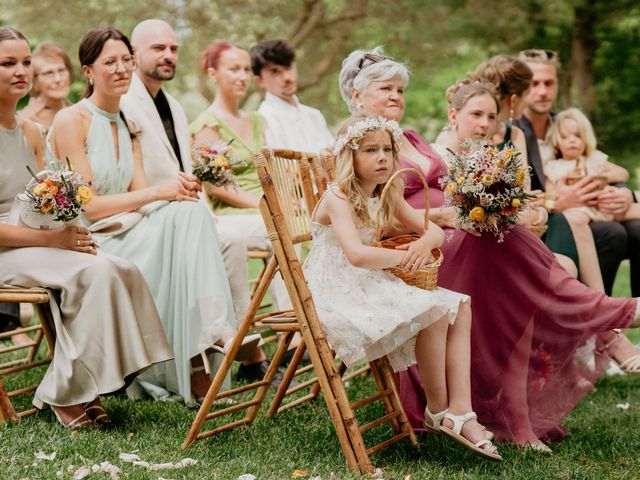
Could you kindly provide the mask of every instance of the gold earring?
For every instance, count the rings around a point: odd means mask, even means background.
[[[93,87],[93,85],[94,83],[92,78],[90,78],[89,77],[88,82],[91,87]]]
[[[513,107],[510,108],[509,120],[510,124],[513,120],[513,117],[514,111]]]

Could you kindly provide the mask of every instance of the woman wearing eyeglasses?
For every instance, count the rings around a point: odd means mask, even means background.
[[[135,63],[131,46],[127,37],[117,30],[107,27],[90,30],[82,39],[79,49],[80,64],[88,82],[85,97],[76,105],[62,110],[56,117],[48,139],[52,152],[63,161],[67,159],[84,178],[92,181],[96,195],[86,208],[85,217],[90,222],[141,209],[142,218],[129,229],[100,237],[101,250],[131,260],[142,272],[153,295],[175,359],[146,371],[137,381],[146,392],[155,398],[165,399],[177,394],[188,403],[205,395],[210,382],[203,365],[204,354],[215,342],[222,343],[233,336],[235,319],[228,283],[220,252],[214,221],[205,204],[197,202],[199,185],[182,176],[165,185],[149,186],[144,173],[137,139],[132,132],[136,126],[127,123],[120,109],[120,98],[129,88]]]
[[[29,101],[26,107],[20,111],[19,115],[42,126],[45,131],[49,129],[57,112],[69,105],[67,98],[74,79],[72,64],[66,52],[52,42],[43,42],[32,54],[32,65],[34,72],[34,79]]]

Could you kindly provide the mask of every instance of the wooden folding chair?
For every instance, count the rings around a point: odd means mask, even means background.
[[[0,288],[0,301],[11,303],[29,303],[33,305],[40,322],[38,325],[17,328],[0,334],[0,340],[6,340],[15,335],[25,333],[33,335],[33,340],[30,344],[19,346],[9,345],[0,348],[0,423],[11,421],[17,421],[22,417],[38,412],[36,408],[29,408],[22,411],[16,412],[11,399],[19,396],[33,393],[37,388],[38,384],[6,391],[4,380],[10,375],[46,365],[51,362],[55,343],[55,338],[52,315],[49,306],[49,295],[47,291],[41,288]],[[36,356],[43,337],[47,340],[48,352],[44,358],[38,360]],[[17,353],[23,350],[27,352],[24,356],[18,357]]]
[[[274,257],[265,274],[271,279],[276,268],[280,269],[293,305],[293,311],[276,313],[268,316],[257,316],[250,310],[242,321],[235,339],[218,372],[183,444],[185,448],[195,441],[238,426],[251,423],[255,418],[294,333],[300,331],[303,339],[296,351],[289,367],[268,412],[269,415],[312,399],[321,390],[326,402],[348,465],[353,470],[368,474],[374,470],[369,455],[406,437],[415,445],[416,439],[402,408],[388,359],[382,358],[369,364],[378,390],[374,395],[354,402],[349,402],[341,374],[341,367],[336,366],[333,354],[324,336],[293,245],[310,239],[309,216],[326,185],[317,157],[298,152],[264,150],[253,158],[265,193],[260,207],[274,251]],[[244,336],[252,329],[267,328],[285,333],[277,348],[264,379],[253,384],[235,388],[227,392],[218,392]],[[384,406],[385,414],[364,425],[359,425],[353,410],[378,401]],[[213,401],[256,388],[256,393],[251,400],[209,413]],[[362,433],[387,423],[391,425],[393,434],[382,443],[366,448]],[[243,418],[202,432],[203,423],[244,409],[248,411]],[[314,387],[315,391],[293,401],[285,407],[279,407],[283,397],[304,387]],[[316,377],[293,388],[287,388],[293,376],[306,371],[313,371]],[[312,364],[297,370],[297,363],[307,348]]]

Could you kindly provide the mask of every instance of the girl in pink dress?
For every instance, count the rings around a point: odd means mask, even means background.
[[[446,259],[440,269],[439,286],[471,296],[474,321],[471,332],[471,350],[472,402],[480,421],[501,440],[549,452],[544,442],[562,437],[565,432],[559,423],[592,387],[617,345],[608,342],[610,329],[638,326],[638,304],[636,299],[610,298],[583,285],[565,271],[552,253],[537,237],[521,226],[515,226],[500,245],[492,235],[449,229],[442,250]],[[408,81],[407,68],[394,60],[364,51],[355,51],[344,61],[340,76],[342,96],[352,109],[400,121],[404,112],[404,90]],[[400,148],[401,165],[416,167],[424,173],[430,187],[431,219],[444,227],[452,225],[455,215],[451,208],[442,208],[444,195],[437,181],[448,170],[444,159],[414,131],[406,130]],[[497,114],[497,102],[490,89],[476,81],[471,89],[478,89],[477,95],[469,95],[456,112],[454,129],[467,129],[474,121],[478,128],[477,134],[484,136],[493,131]],[[417,369],[413,367],[400,375],[400,388],[404,406],[415,429],[423,430],[425,402]],[[424,208],[424,194],[412,178],[406,178],[405,197],[415,208]],[[482,99],[481,105],[471,99]]]

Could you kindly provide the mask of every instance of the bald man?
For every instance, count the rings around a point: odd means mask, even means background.
[[[138,24],[133,31],[131,39],[137,64],[128,93],[122,97],[121,107],[126,117],[135,123],[141,145],[144,168],[150,184],[157,185],[169,182],[181,172],[192,175],[189,131],[188,122],[184,110],[175,98],[163,90],[163,82],[171,80],[175,76],[179,46],[175,32],[170,25],[163,21],[155,19],[148,19]],[[247,257],[246,245],[235,240],[217,225],[220,242],[231,289],[234,305],[239,320],[247,309],[250,296],[246,265]]]

